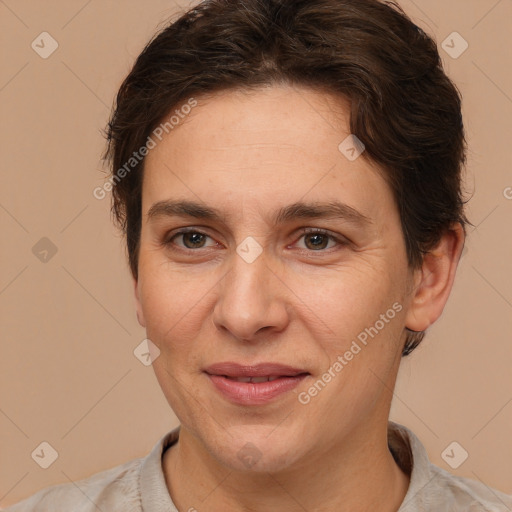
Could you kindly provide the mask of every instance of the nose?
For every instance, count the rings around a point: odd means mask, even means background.
[[[279,275],[271,268],[264,252],[254,261],[249,263],[237,254],[233,254],[231,268],[219,284],[219,295],[213,311],[213,322],[218,329],[228,333],[237,340],[247,342],[259,340],[263,338],[267,339],[271,334],[283,331],[289,323],[289,306],[287,300],[291,292],[286,286]]]

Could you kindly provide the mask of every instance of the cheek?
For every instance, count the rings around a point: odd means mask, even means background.
[[[334,348],[340,348],[348,343],[367,327],[374,324],[379,318],[379,314],[385,314],[400,297],[396,285],[388,278],[389,274],[374,267],[364,266],[364,268],[356,268],[336,269],[331,274],[322,276],[301,276],[294,286],[297,295],[311,311],[310,317],[318,322],[318,330],[325,333],[326,339],[333,339]]]
[[[192,275],[186,271],[171,270],[165,263],[149,268],[149,265],[142,265],[140,275],[140,294],[142,307],[146,321],[148,338],[152,340],[162,351],[177,352],[181,349],[190,348],[191,341],[198,336],[199,331],[204,323],[204,318],[207,313],[209,294],[214,283],[210,284],[206,276],[202,279]]]

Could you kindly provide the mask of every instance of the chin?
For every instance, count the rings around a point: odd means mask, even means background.
[[[222,462],[232,470],[240,472],[262,473],[278,473],[289,469],[297,459],[297,454],[292,455],[288,452],[284,453],[276,449],[275,447],[261,450],[254,444],[248,442],[237,451],[227,454],[223,452],[222,456],[224,460]]]
[[[301,437],[294,435],[284,428],[279,435],[274,424],[273,426],[251,426],[241,426],[230,429],[230,434],[225,435],[213,452],[218,460],[229,469],[236,471],[249,471],[255,473],[268,473],[279,472],[288,468],[298,460],[300,454],[295,440]]]

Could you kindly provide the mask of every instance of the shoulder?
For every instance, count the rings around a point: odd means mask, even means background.
[[[512,496],[490,487],[482,482],[468,478],[454,475],[430,462],[424,446],[412,431],[405,426],[389,421],[388,437],[390,449],[397,462],[410,477],[409,489],[398,512],[415,512],[420,510],[442,512],[512,512]]]
[[[107,512],[140,512],[151,509],[156,503],[162,510],[177,511],[173,504],[167,488],[162,467],[162,455],[169,446],[178,440],[179,432],[179,426],[163,436],[154,446],[150,453],[144,457],[134,459],[112,468],[97,473],[87,478],[73,482],[68,482],[43,489],[26,499],[5,509],[5,512],[53,512],[57,510],[63,510],[77,512],[97,512],[101,510]]]
[[[512,496],[488,486],[482,482],[468,478],[454,475],[437,466],[431,464],[430,467],[432,478],[432,489],[443,495],[449,510],[458,510],[472,512],[482,511],[491,512],[510,512],[512,509]],[[427,501],[429,494],[427,488],[424,498]]]
[[[139,458],[95,474],[85,479],[52,486],[41,490],[22,501],[5,509],[5,512],[53,512],[58,504],[59,510],[73,510],[83,512],[97,512],[99,506],[101,510],[132,512],[138,512],[142,510],[140,502],[140,494],[138,486],[138,477],[141,464],[144,459]]]

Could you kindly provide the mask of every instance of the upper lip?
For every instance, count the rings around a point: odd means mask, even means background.
[[[254,377],[277,376],[296,376],[301,374],[310,373],[305,370],[277,363],[269,362],[261,363],[253,365],[243,365],[233,362],[220,362],[212,365],[206,368],[205,372],[211,375],[218,375],[230,377]]]

